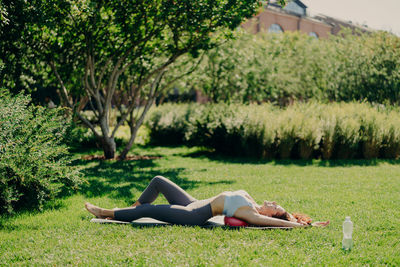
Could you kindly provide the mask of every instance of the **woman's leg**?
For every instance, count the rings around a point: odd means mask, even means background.
[[[133,206],[138,206],[137,202],[140,204],[151,204],[157,197],[161,192],[164,196],[171,205],[178,205],[185,206],[197,200],[186,192],[176,184],[164,177],[160,176],[157,176],[152,179],[150,183],[140,196],[138,200]]]
[[[121,209],[114,211],[114,217],[116,220],[130,222],[143,217],[148,217],[162,221],[175,224],[188,225],[203,225],[208,219],[212,217],[212,213],[211,206],[209,201],[197,201],[187,206],[173,205],[156,205],[144,204],[136,207],[130,208]]]

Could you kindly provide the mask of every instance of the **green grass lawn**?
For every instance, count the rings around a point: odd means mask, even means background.
[[[113,161],[77,161],[87,180],[79,194],[52,203],[41,213],[21,213],[13,217],[0,219],[0,265],[78,265],[85,266],[108,265],[181,265],[194,266],[214,265],[253,266],[292,265],[400,265],[400,161],[262,161],[222,157],[194,148],[184,148],[138,147],[133,150],[140,155],[160,155],[160,159],[117,162]],[[90,223],[91,215],[83,209],[85,200],[107,208],[130,206],[154,175],[162,175],[171,179],[198,199],[210,197],[224,190],[246,189],[256,201],[275,200],[289,211],[307,213],[316,220],[330,220],[331,224],[326,228],[257,231],[251,230],[206,229],[195,227],[170,226],[166,227],[140,228],[124,225],[103,225]],[[345,216],[350,216],[354,224],[354,249],[348,253],[341,251],[342,225]],[[161,203],[166,200],[161,198],[156,203]]]

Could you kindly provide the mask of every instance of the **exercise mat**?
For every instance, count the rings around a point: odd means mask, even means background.
[[[154,219],[145,217],[147,218],[141,218],[137,220],[130,222],[126,222],[114,220],[94,218],[90,221],[94,223],[111,224],[129,224],[133,226],[151,227],[152,226],[163,226],[174,225],[169,223],[164,222]],[[236,229],[241,228],[258,230],[275,229],[292,229],[292,227],[276,227],[254,226],[247,226],[243,227],[229,226],[224,224],[224,216],[215,216],[207,221],[207,223],[199,227],[205,228],[222,227],[227,228],[231,228]]]

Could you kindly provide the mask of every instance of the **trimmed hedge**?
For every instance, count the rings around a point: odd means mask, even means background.
[[[316,158],[328,159],[377,158],[385,158],[394,159],[400,156],[400,110],[390,106],[376,106],[366,103],[342,103],[320,104],[312,103],[298,103],[283,109],[278,108],[270,104],[256,105],[229,105],[225,104],[207,105],[189,104],[183,105],[165,105],[155,108],[149,117],[147,124],[150,130],[151,140],[153,144],[171,145],[184,144],[191,146],[202,146],[212,148],[223,154],[264,158],[278,158],[282,159],[295,158],[307,159]]]
[[[12,213],[17,209],[23,208],[34,209],[41,209],[45,202],[75,190],[81,182],[81,176],[75,168],[68,166],[71,161],[66,147],[63,143],[67,121],[63,115],[63,109],[49,109],[29,105],[30,98],[21,94],[13,97],[5,90],[0,90],[0,208],[0,213]]]

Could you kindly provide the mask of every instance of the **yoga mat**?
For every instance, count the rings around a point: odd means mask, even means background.
[[[150,218],[143,218],[130,222],[125,222],[114,220],[101,219],[97,218],[94,218],[90,221],[94,223],[111,224],[129,224],[135,226],[163,226],[172,225],[172,224],[160,221]],[[236,229],[241,228],[252,229],[256,230],[277,229],[286,229],[284,230],[292,229],[292,227],[271,227],[253,226],[239,227],[235,227],[224,225],[224,216],[215,216],[208,220],[206,224],[199,227],[207,228],[220,227],[222,227]]]

